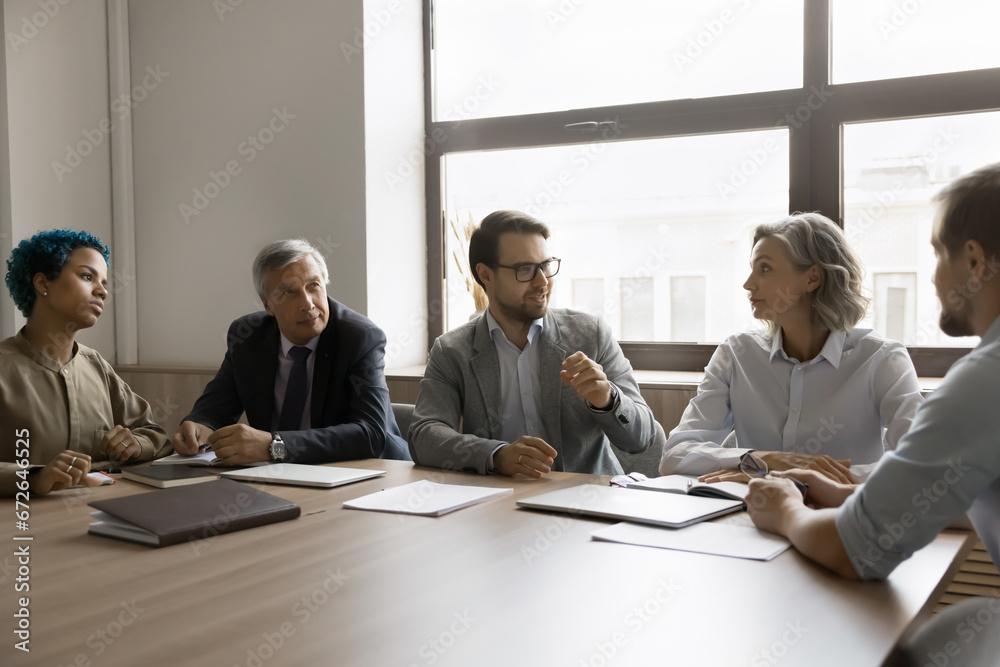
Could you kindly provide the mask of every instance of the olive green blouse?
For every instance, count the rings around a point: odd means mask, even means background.
[[[110,468],[107,457],[100,450],[101,440],[106,433],[118,424],[129,428],[142,449],[141,455],[134,460],[149,460],[170,453],[169,440],[163,429],[154,422],[149,404],[133,392],[97,351],[75,342],[71,360],[63,366],[38,351],[18,332],[15,336],[0,342],[0,497],[14,495],[18,478],[15,474],[18,470],[16,452],[20,454],[26,449],[31,467],[44,466],[62,451],[69,449],[91,456],[94,469]]]

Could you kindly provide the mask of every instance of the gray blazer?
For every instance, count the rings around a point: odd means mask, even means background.
[[[609,445],[613,444],[628,453],[640,453],[656,442],[665,443],[665,434],[640,394],[629,363],[607,325],[599,317],[576,311],[550,308],[539,337],[541,370],[542,419],[552,447],[558,451],[552,470],[615,475],[623,471]],[[491,454],[501,444],[502,420],[499,364],[485,315],[437,338],[432,348],[413,414],[408,440],[415,464],[485,474]],[[619,388],[619,407],[606,413],[596,412],[558,377],[564,359],[578,350],[603,366],[606,376]]]

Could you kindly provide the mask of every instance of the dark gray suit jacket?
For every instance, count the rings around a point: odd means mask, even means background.
[[[384,374],[385,333],[368,319],[329,298],[329,319],[318,343],[314,365],[309,430],[281,431],[291,463],[322,463],[365,458],[384,458],[408,460],[407,448],[394,419]],[[228,349],[220,369],[184,420],[196,422],[215,429],[236,423],[245,411],[250,427],[270,432],[276,429],[274,390],[280,344],[280,333],[276,319],[262,311],[235,320],[230,326],[227,339]]]
[[[544,320],[542,332],[536,340],[540,347],[542,403],[541,417],[552,446],[558,451],[552,470],[587,473],[618,474],[623,471],[611,448],[612,444],[628,453],[640,453],[652,444],[665,441],[665,434],[640,394],[629,363],[606,323],[594,316],[570,310],[550,309]],[[501,444],[502,420],[499,364],[485,315],[439,337],[433,345],[414,411],[408,439],[413,460],[419,465],[486,473],[491,453]],[[574,390],[559,379],[562,360],[579,350],[601,365],[609,380],[619,388],[620,403],[615,410],[605,413],[594,412]]]

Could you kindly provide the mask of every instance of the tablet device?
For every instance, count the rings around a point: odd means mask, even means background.
[[[288,463],[278,463],[268,465],[224,472],[221,476],[230,479],[249,482],[267,483],[330,488],[385,475],[386,471]]]
[[[667,493],[653,493],[643,490],[586,484],[551,492],[517,501],[518,506],[533,509],[559,512],[581,516],[592,516],[673,528],[679,528],[743,509],[744,503],[738,500],[710,498]]]

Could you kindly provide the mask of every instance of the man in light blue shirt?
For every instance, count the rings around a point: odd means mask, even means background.
[[[470,268],[490,300],[485,315],[439,337],[431,350],[409,432],[410,450],[416,464],[472,472],[538,477],[552,470],[615,475],[623,471],[611,447],[635,454],[666,438],[640,394],[631,367],[602,319],[582,312],[548,308],[552,284],[561,260],[548,254],[549,229],[537,220],[516,211],[496,211],[485,218],[470,240]]]
[[[938,260],[934,280],[942,308],[940,328],[950,336],[980,335],[981,343],[950,369],[940,387],[925,401],[897,451],[887,453],[863,486],[840,484],[809,471],[794,470],[774,475],[792,477],[810,484],[806,501],[822,509],[806,508],[799,492],[789,479],[763,479],[750,481],[749,511],[757,527],[787,536],[799,551],[845,577],[855,579],[885,579],[899,563],[933,540],[938,532],[967,513],[995,563],[1000,563],[1000,395],[995,387],[1000,374],[1000,210],[1000,162],[963,177],[938,196],[941,204],[931,240]]]

